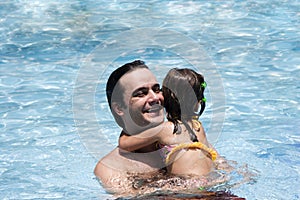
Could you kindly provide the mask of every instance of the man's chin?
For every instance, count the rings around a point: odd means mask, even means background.
[[[162,114],[158,114],[160,115],[153,116],[150,118],[149,119],[149,126],[153,127],[158,125],[162,123],[163,123],[164,119],[164,116]]]

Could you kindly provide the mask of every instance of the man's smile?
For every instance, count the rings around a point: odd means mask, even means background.
[[[143,109],[143,112],[146,113],[154,113],[159,112],[162,108],[163,110],[163,106],[159,105],[160,104],[156,104],[154,105],[149,109]]]

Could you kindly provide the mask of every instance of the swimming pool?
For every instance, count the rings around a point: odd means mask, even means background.
[[[259,174],[254,183],[241,185],[230,188],[233,193],[248,199],[300,199],[300,136],[298,127],[300,126],[300,84],[300,34],[299,30],[300,4],[298,0],[284,1],[240,1],[236,0],[220,1],[159,1],[151,0],[146,2],[114,1],[45,1],[7,0],[0,3],[1,26],[0,33],[0,115],[1,146],[0,161],[0,199],[101,199],[110,198],[96,180],[93,174],[93,170],[98,158],[104,155],[117,144],[118,130],[108,110],[103,89],[107,76],[113,68],[108,66],[96,68],[98,77],[90,76],[83,71],[92,60],[104,61],[116,66],[140,57],[152,68],[160,81],[168,68],[189,65],[188,61],[177,55],[176,50],[183,54],[185,49],[176,48],[177,39],[190,41],[201,46],[211,61],[220,79],[224,93],[224,104],[221,109],[225,110],[224,120],[221,124],[220,134],[212,138],[218,151],[228,159],[236,161],[241,165],[247,164]],[[119,36],[125,33],[135,33],[146,29],[170,31],[175,38],[166,37],[162,46],[143,46],[139,49],[130,49],[135,46],[134,40],[129,40],[124,49],[134,51],[125,52],[112,61],[111,53],[104,53],[105,47],[117,48],[109,38],[122,40]],[[211,102],[216,101],[213,90],[214,81],[208,79],[208,108],[205,112],[202,120],[209,134],[214,136],[212,121],[214,106]],[[91,102],[80,106],[80,94],[84,94],[86,87],[96,77],[97,81],[92,86]],[[93,111],[91,116],[83,112],[80,118],[75,112],[81,109]],[[100,46],[101,56],[96,57],[95,48]],[[142,34],[140,38],[146,38],[151,44],[153,38]],[[206,77],[210,71],[201,71]],[[172,47],[175,52],[167,51]],[[99,149],[99,142],[104,145]]]

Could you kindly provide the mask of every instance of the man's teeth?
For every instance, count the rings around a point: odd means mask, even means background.
[[[156,112],[162,109],[162,106],[158,105],[157,106],[153,106],[152,108],[147,111],[148,113],[152,112]]]

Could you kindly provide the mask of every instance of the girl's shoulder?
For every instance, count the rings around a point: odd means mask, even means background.
[[[169,134],[173,133],[174,128],[174,124],[172,122],[168,121],[164,122],[164,127],[163,131],[166,135],[166,133]]]
[[[174,124],[172,122],[168,121],[167,121],[163,123],[163,128],[159,133],[159,139],[160,137],[159,141],[160,143],[165,145],[166,144],[174,144],[175,136],[173,132],[174,130]]]

